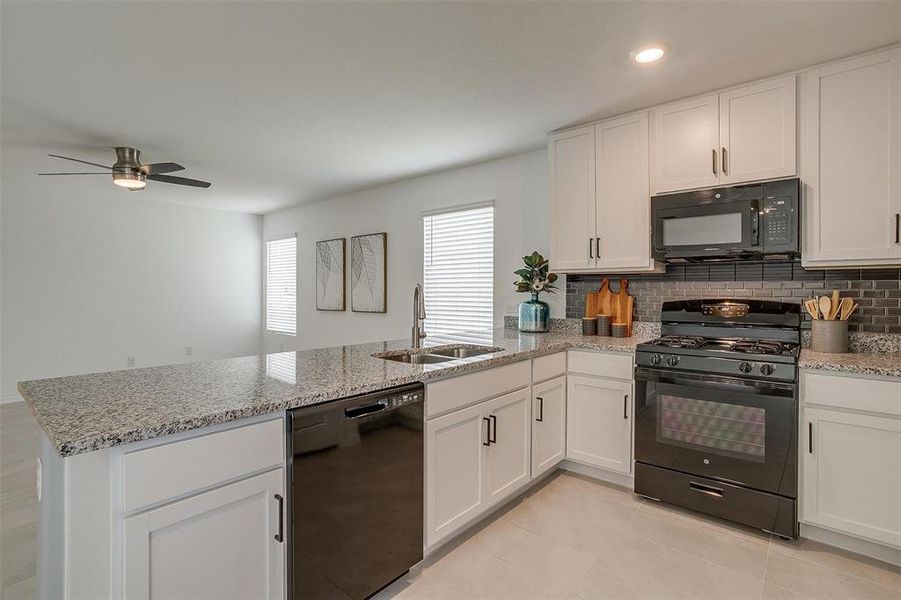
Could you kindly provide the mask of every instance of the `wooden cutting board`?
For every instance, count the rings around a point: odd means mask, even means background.
[[[612,322],[626,324],[626,336],[632,336],[634,297],[628,294],[628,279],[620,279],[619,291],[615,296],[612,302],[615,307],[615,313]]]
[[[609,279],[605,278],[602,281],[601,286],[597,294],[597,314],[611,316],[611,321],[615,321],[614,309],[614,303],[615,295],[609,290]]]

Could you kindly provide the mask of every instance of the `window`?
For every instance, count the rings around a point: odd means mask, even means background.
[[[296,288],[297,246],[296,235],[266,242],[266,316],[267,330],[283,334],[296,335]]]
[[[426,331],[431,337],[440,339],[440,334],[490,329],[493,325],[493,294],[494,206],[477,207],[423,215],[424,244],[424,294],[427,317],[425,324]],[[471,341],[484,342],[484,334],[472,336]]]

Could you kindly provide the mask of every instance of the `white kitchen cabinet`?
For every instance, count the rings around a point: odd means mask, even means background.
[[[654,189],[657,193],[713,186],[719,184],[719,142],[718,99],[717,94],[713,94],[660,107],[654,109],[654,136],[653,149]]]
[[[488,454],[487,463],[488,469],[486,499],[487,504],[494,504],[510,496],[525,485],[531,479],[530,458],[530,448],[531,430],[530,417],[531,397],[529,388],[524,388],[488,402],[488,417],[492,428],[491,445],[486,448]]]
[[[792,176],[796,174],[796,76],[790,76],[733,89],[719,94],[720,183],[725,185],[743,182]]]
[[[551,249],[550,258],[552,269],[559,271],[581,271],[594,267],[595,189],[595,130],[593,125],[554,134],[549,137],[548,144],[550,203],[550,212],[549,216]]]
[[[596,161],[595,258],[594,268],[609,272],[628,270],[639,271],[654,270],[655,264],[651,257],[650,226],[650,208],[648,112],[642,112],[598,123],[595,128]]]
[[[796,77],[791,75],[782,78],[761,82],[655,108],[652,149],[653,163],[653,186],[655,193],[661,193],[792,176],[796,174]]]
[[[483,512],[487,453],[488,436],[491,423],[487,416],[487,401],[477,405],[426,421],[426,480],[427,546],[431,546]]]
[[[806,97],[803,128],[804,138],[802,179],[805,183],[805,247],[802,255],[804,266],[816,267],[871,266],[901,264],[901,124],[901,49],[897,48],[832,64],[806,72]]]
[[[565,458],[566,448],[566,376],[561,376],[532,386],[532,390],[531,449],[531,473],[533,478],[551,469]]]
[[[259,598],[279,599],[284,597],[286,539],[277,537],[285,535],[283,504],[277,497],[284,498],[284,470],[280,468],[126,518],[124,524],[124,596],[132,599],[171,598]]]
[[[802,488],[802,522],[827,528],[901,548],[901,420],[895,417],[860,414],[822,408],[805,407],[802,434],[803,469]]]
[[[631,382],[615,379],[569,374],[567,378],[566,405],[566,457],[572,460],[605,469],[629,475],[632,470],[632,439]],[[603,361],[603,355],[598,355],[598,360]]]

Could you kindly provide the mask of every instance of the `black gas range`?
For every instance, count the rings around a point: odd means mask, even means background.
[[[801,317],[799,304],[737,299],[699,299],[663,303],[661,337],[636,348],[635,467],[635,493],[762,529],[789,538],[797,537],[797,481],[798,363]]]

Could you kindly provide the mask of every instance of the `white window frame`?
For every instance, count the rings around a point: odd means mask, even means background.
[[[264,263],[264,325],[266,332],[271,334],[295,337],[297,334],[299,322],[298,316],[299,308],[299,295],[297,291],[299,260],[299,246],[297,233],[273,236],[265,239],[263,247]],[[270,328],[269,314],[270,310],[269,301],[270,297],[269,286],[269,249],[271,243],[291,239],[293,239],[295,244],[294,261],[294,286],[295,290],[294,303],[294,332],[278,329],[274,329]]]
[[[425,329],[431,341],[440,343],[447,342],[454,342],[491,343],[492,335],[489,330],[494,327],[495,305],[495,295],[494,274],[496,270],[496,240],[497,208],[494,200],[458,205],[425,211],[421,215],[422,245],[423,250],[422,259],[422,278],[425,294],[427,318],[425,324]],[[490,283],[489,288],[491,293],[490,316],[486,322],[476,330],[468,327],[453,331],[430,331],[429,322],[429,287],[425,276],[427,258],[426,253],[426,218],[486,208],[492,208],[492,220],[491,273],[488,279]]]

